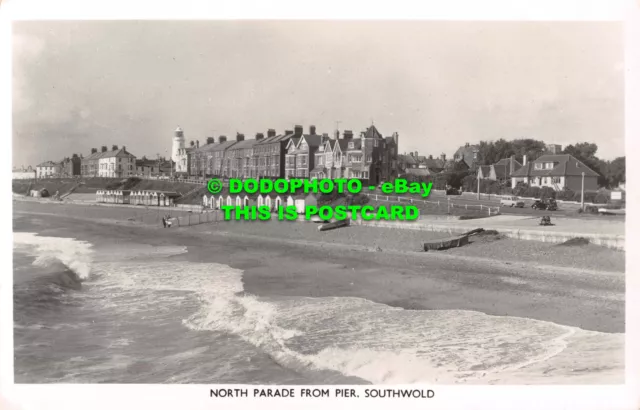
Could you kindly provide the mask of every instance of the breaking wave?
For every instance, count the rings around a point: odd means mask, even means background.
[[[424,383],[463,383],[484,382],[551,383],[572,376],[575,382],[581,382],[574,368],[581,356],[589,352],[589,367],[599,369],[602,383],[617,381],[624,376],[623,334],[604,334],[527,318],[489,316],[480,312],[454,310],[428,311],[405,310],[359,298],[343,297],[315,298],[263,298],[244,293],[241,271],[225,265],[210,263],[166,262],[122,265],[111,276],[112,283],[138,289],[193,291],[199,298],[201,306],[197,313],[183,320],[183,324],[193,330],[218,332],[235,335],[266,353],[281,366],[298,371],[311,370],[331,370],[379,384]]]
[[[58,270],[68,271],[70,279],[75,279],[79,282],[88,279],[91,273],[92,259],[93,252],[89,243],[80,241],[70,238],[63,238],[40,236],[36,234],[27,232],[15,232],[13,236],[14,242],[14,248],[30,254],[35,257],[32,265],[42,268],[63,268]]]

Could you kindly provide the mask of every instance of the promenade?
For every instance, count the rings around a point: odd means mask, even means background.
[[[589,220],[573,218],[551,217],[552,226],[539,226],[540,217],[536,217],[517,215],[500,215],[492,217],[464,220],[446,216],[432,216],[424,215],[416,222],[358,221],[354,223],[361,225],[440,232],[447,232],[454,234],[466,232],[476,228],[493,229],[510,238],[545,242],[560,243],[575,237],[581,237],[589,239],[591,243],[614,249],[625,250],[625,225],[624,221],[606,220]]]

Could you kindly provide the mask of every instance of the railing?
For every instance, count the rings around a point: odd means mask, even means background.
[[[445,208],[449,212],[453,209],[461,209],[470,210],[477,209],[481,211],[487,211],[488,215],[496,215],[500,214],[500,206],[491,206],[480,204],[475,205],[473,204],[458,204],[452,203],[449,199],[440,201],[432,201],[417,199],[409,197],[401,197],[377,194],[365,193],[363,194],[374,200],[378,201],[417,204],[421,204],[433,206],[440,210],[441,206],[444,211]]]

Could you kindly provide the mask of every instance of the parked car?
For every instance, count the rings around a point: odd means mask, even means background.
[[[453,188],[448,188],[446,191],[446,195],[461,195],[461,191],[457,189]]]
[[[503,197],[500,201],[500,206],[506,206],[523,208],[524,206],[524,201],[521,200],[514,196],[510,196],[506,197]]]
[[[532,208],[536,210],[546,210],[553,211],[558,209],[557,204],[557,202],[553,199],[548,199],[546,200],[537,200],[532,204]]]
[[[535,210],[546,210],[546,205],[543,201],[539,200],[535,200],[531,207]]]

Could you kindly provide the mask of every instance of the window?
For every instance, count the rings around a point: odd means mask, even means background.
[[[552,183],[556,184],[560,184],[561,182],[561,177],[553,177],[552,179]]]
[[[372,157],[371,155],[367,155],[366,160],[367,164],[368,163],[372,162]]]
[[[535,163],[534,165],[534,169],[543,169],[543,164],[541,163]]]
[[[374,147],[378,147],[378,140],[376,139],[374,139],[373,147],[374,145]]]
[[[348,148],[352,149],[354,148],[354,144],[353,142],[349,142],[348,147]]]

